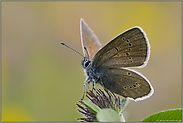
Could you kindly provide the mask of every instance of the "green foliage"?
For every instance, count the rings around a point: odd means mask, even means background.
[[[96,114],[97,114],[96,116],[98,121],[101,122],[124,122],[120,115],[114,110],[112,109],[104,108],[106,109],[101,109],[96,105],[90,102],[84,100],[82,101],[85,106],[91,111]]]
[[[97,114],[96,116],[99,122],[125,122],[123,121],[122,120],[122,119],[118,113],[112,109],[108,109],[107,108],[100,110]]]
[[[121,104],[122,102],[122,108],[124,109],[131,100],[126,98],[122,99]]]
[[[91,102],[85,101],[84,100],[82,101],[85,106],[92,112],[96,114],[97,120],[100,122],[125,122],[125,121],[119,114],[119,113],[112,109],[108,108],[101,109],[96,105]],[[174,109],[163,111],[156,113],[153,114],[142,120],[142,122],[182,122],[182,109],[178,108],[179,109]],[[127,100],[122,100],[123,107],[124,106],[126,105],[130,102]]]
[[[182,109],[171,109],[173,110],[168,110],[159,112],[149,116],[143,120],[141,121],[144,122],[182,122]]]
[[[85,106],[92,112],[96,114],[97,114],[98,111],[101,110],[98,106],[90,102],[84,100],[82,101]]]

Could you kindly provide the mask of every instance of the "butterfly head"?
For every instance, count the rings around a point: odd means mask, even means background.
[[[82,67],[85,69],[90,68],[91,64],[91,62],[88,58],[87,60],[84,56],[84,59],[82,61]]]

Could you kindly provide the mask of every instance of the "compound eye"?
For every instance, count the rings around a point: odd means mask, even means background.
[[[87,68],[90,63],[90,61],[86,61],[88,62],[85,62],[84,66],[85,64],[85,68],[86,66]]]

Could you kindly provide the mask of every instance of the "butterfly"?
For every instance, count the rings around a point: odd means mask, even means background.
[[[137,26],[129,29],[126,31],[120,34],[113,39],[103,47],[101,49],[101,45],[98,39],[91,29],[88,26],[82,18],[80,20],[80,27],[81,41],[84,58],[82,61],[82,66],[84,70],[86,77],[83,87],[83,95],[84,97],[85,90],[90,82],[92,82],[96,89],[96,84],[100,84],[102,86],[106,89],[119,95],[125,98],[128,98],[135,101],[143,100],[150,97],[154,93],[154,89],[148,79],[140,73],[129,68],[141,68],[147,65],[150,55],[150,45],[145,33],[142,28]]]

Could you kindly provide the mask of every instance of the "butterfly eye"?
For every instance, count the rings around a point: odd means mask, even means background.
[[[82,60],[82,64],[83,68],[87,68],[90,64],[91,60],[90,62],[89,60],[85,58]]]
[[[90,61],[86,61],[84,64],[84,67],[88,67],[88,66],[90,63]]]

